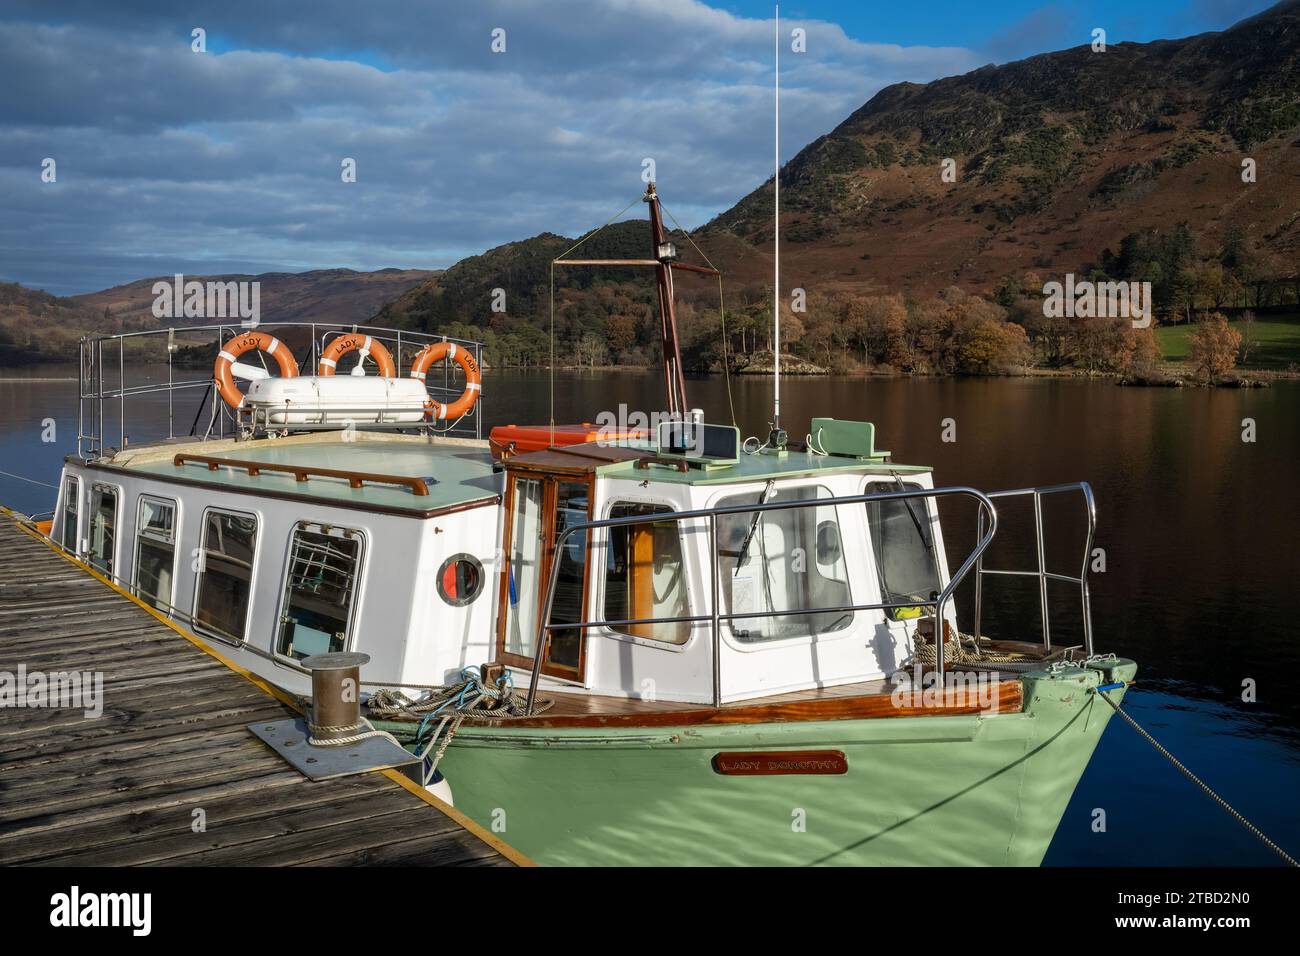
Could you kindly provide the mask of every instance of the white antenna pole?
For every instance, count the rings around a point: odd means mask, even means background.
[[[780,124],[779,99],[780,95],[779,72],[780,48],[779,3],[775,8],[775,115],[774,158],[775,171],[774,178],[774,291],[773,295],[774,321],[774,404],[773,427],[779,427],[780,406],[780,291],[779,226]]]

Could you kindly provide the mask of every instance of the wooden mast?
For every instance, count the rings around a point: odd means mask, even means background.
[[[659,199],[654,182],[650,182],[642,199],[648,205],[651,231],[651,259],[555,259],[554,265],[615,266],[637,266],[654,267],[656,271],[666,405],[666,411],[684,420],[689,415],[690,409],[686,393],[675,312],[672,271],[677,269],[709,275],[721,275],[715,269],[678,262],[675,245],[668,240],[663,224]]]

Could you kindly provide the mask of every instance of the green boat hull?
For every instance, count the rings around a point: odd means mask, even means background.
[[[462,727],[439,766],[452,785],[457,807],[538,862],[551,865],[1039,865],[1113,710],[1090,690],[1102,683],[1131,681],[1137,666],[1124,660],[1056,673],[1026,674],[1023,711],[992,715],[934,716],[643,729]],[[841,750],[847,758],[847,774],[728,776],[714,771],[713,758],[720,752],[811,750]],[[1118,703],[1123,689],[1107,692]]]

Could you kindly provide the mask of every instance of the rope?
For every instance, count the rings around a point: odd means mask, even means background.
[[[725,305],[723,297],[723,286],[721,272],[711,261],[686,230],[682,228],[680,224],[661,200],[660,207],[677,229],[687,240],[709,267],[718,272],[718,284],[723,355],[723,369],[732,425],[736,426],[736,418],[730,378],[730,365],[728,355],[728,342],[725,321]]]
[[[1149,733],[1143,728],[1113,700],[1107,696],[1107,691],[1123,685],[1112,685],[1092,689],[1102,699],[1139,734],[1144,738],[1177,769],[1248,831],[1284,860],[1289,866],[1300,867],[1300,863],[1287,853],[1227,802],[1178,760]]]
[[[425,786],[435,777],[438,766],[454,736],[466,718],[491,722],[529,718],[527,697],[514,689],[512,676],[508,670],[499,677],[495,687],[484,684],[480,669],[472,666],[462,669],[460,684],[427,689],[419,698],[412,698],[400,691],[385,689],[376,692],[367,702],[367,710],[377,717],[419,719],[413,743],[417,757],[423,762],[437,744],[438,748],[429,766],[422,771]],[[543,712],[553,706],[553,700],[538,700],[533,713]],[[426,742],[425,735],[431,720],[441,718]]]
[[[599,227],[588,234],[551,261],[549,268],[549,275],[550,355],[550,427],[551,431],[550,442],[554,444],[555,419],[554,415],[555,369],[555,284],[554,277],[555,263],[567,256],[606,228],[639,202],[642,201],[642,197],[638,197]]]
[[[12,478],[53,489],[58,490],[58,485],[23,476],[6,471],[0,470],[0,474]]]

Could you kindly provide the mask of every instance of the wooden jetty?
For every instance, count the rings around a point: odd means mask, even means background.
[[[82,708],[0,706],[0,865],[531,865],[531,861],[393,769],[312,783],[248,731],[250,722],[294,717],[298,707],[291,697],[235,665],[85,566],[54,549],[5,510],[0,516],[0,680],[16,681],[18,673],[95,672],[103,674],[102,715],[88,718]]]

